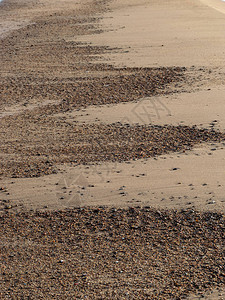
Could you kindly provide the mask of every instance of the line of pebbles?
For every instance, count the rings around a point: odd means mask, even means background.
[[[0,145],[1,156],[0,167],[0,176],[17,177],[37,177],[58,172],[55,165],[65,163],[70,163],[74,165],[108,161],[117,162],[153,157],[171,152],[176,152],[190,150],[194,145],[204,142],[225,142],[225,134],[214,130],[200,129],[196,127],[181,126],[135,125],[126,125],[119,123],[109,124],[77,125],[54,121],[53,123],[47,122],[43,124],[27,122],[23,125],[21,119],[21,128],[16,129],[15,127],[8,123],[2,129],[2,139],[4,139],[4,143]],[[6,138],[10,131],[9,139]]]

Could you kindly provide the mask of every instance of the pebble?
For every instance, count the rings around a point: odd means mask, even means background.
[[[131,299],[184,299],[190,294],[224,285],[225,281],[222,271],[224,263],[224,238],[225,218],[224,214],[213,212],[198,212],[191,209],[184,209],[180,212],[173,210],[156,210],[148,206],[143,208],[139,207],[131,207],[127,209],[102,207],[69,209],[65,211],[40,211],[2,214],[0,220],[0,247],[1,255],[0,266],[3,271],[1,276],[0,293],[2,299],[15,297],[19,299],[36,298],[41,293],[42,297],[47,298],[52,294],[64,299],[66,293],[71,299],[80,298],[97,299],[101,293],[101,298],[107,299],[109,294],[113,291],[119,295],[119,299],[123,299],[128,292]],[[146,289],[147,286],[157,286],[157,289]]]

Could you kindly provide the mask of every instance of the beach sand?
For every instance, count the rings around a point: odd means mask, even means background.
[[[129,1],[129,3],[121,1],[112,1],[112,10],[106,13],[100,23],[106,30],[101,34],[82,37],[78,40],[90,42],[95,45],[104,45],[121,48],[124,51],[118,51],[105,56],[106,59],[118,66],[143,67],[176,66],[187,66],[185,67],[197,66],[224,67],[224,50],[225,46],[224,35],[225,28],[224,21],[224,3],[220,3],[223,8],[219,11],[206,4],[210,1],[184,1],[171,0],[163,2],[153,1]],[[120,7],[121,2],[125,6]],[[211,1],[213,3],[218,1]]]
[[[129,2],[113,1],[104,7],[106,11],[94,26],[104,30],[94,32],[88,29],[92,33],[83,35],[84,30],[74,32],[72,26],[63,28],[62,39],[70,45],[80,41],[99,47],[97,51],[101,56],[100,60],[98,53],[93,53],[98,61],[112,63],[116,66],[141,67],[179,66],[186,67],[185,80],[173,84],[163,91],[164,95],[151,95],[151,97],[141,97],[135,96],[130,100],[128,95],[134,91],[127,91],[123,98],[116,100],[120,95],[116,96],[115,86],[112,87],[115,99],[104,100],[108,105],[90,106],[81,110],[72,107],[68,112],[64,109],[62,113],[57,110],[54,117],[64,121],[63,126],[70,124],[110,124],[116,122],[160,125],[171,124],[175,126],[184,125],[192,126],[196,125],[200,128],[211,128],[224,131],[224,108],[223,101],[225,97],[224,80],[224,67],[223,63],[225,46],[223,37],[225,23],[222,11],[214,10],[208,3],[192,1],[181,3],[177,1],[168,1],[163,5],[156,2]],[[41,46],[28,55],[28,63],[24,66],[23,58],[24,52],[19,50],[12,69],[7,71],[10,58],[3,58],[2,76],[6,78],[14,67],[20,70],[14,70],[20,74],[29,73],[32,81],[32,71],[37,69],[37,85],[44,85],[42,76],[55,77],[62,78],[64,88],[68,88],[67,77],[73,78],[73,74],[80,77],[83,81],[101,76],[109,76],[115,72],[109,69],[101,70],[78,65],[79,56],[72,62],[72,57],[65,58],[71,48],[61,49],[61,45],[54,51],[65,51],[63,57],[56,62],[52,51],[45,57]],[[200,145],[202,153],[212,154],[212,158],[208,156],[198,172],[192,172],[196,157],[189,151],[179,158],[179,162],[186,167],[179,169],[179,176],[192,184],[199,182],[199,173],[204,174],[204,181],[213,186],[215,176],[220,186],[220,194],[224,193],[223,176],[223,166],[224,154],[223,145]],[[27,95],[14,93],[17,83],[15,81],[11,95],[11,100],[2,105],[1,117],[17,115],[25,111],[34,111],[43,107],[59,103],[61,98],[69,96],[62,92],[58,93],[57,88],[51,86],[47,93],[48,86],[41,95],[39,90],[30,90]],[[19,187],[29,180],[29,184],[24,192],[29,200],[23,201],[29,208],[29,202],[36,203],[37,207],[48,206],[54,197],[57,203],[57,193],[48,176],[39,178],[23,179],[15,178],[14,188],[8,185],[9,180],[2,178],[2,185],[6,186],[11,192],[9,199],[16,204],[18,199],[25,199]],[[69,1],[56,3],[54,7],[47,2],[38,5],[35,9],[24,7],[20,8],[25,16],[29,8],[38,19],[43,5],[47,14],[55,13],[61,9],[64,13],[70,9],[81,9],[80,4]],[[165,170],[171,167],[167,158],[162,166],[151,167],[152,160],[148,161],[144,171],[154,178],[158,178],[158,173],[162,175],[158,184],[171,190]],[[79,166],[71,168],[64,165],[63,172],[53,176],[55,184],[64,176],[72,178],[74,172],[79,174]],[[31,43],[36,43],[36,48],[41,38],[45,40],[45,48],[49,51],[48,40],[44,33],[37,40],[31,28]],[[173,190],[174,194],[191,198],[193,194],[180,186]],[[95,192],[91,200],[86,200],[86,205],[101,202],[99,192]],[[107,194],[104,198],[104,203],[119,204],[120,200]],[[221,200],[217,201],[211,205],[213,209],[224,209],[222,196]],[[155,206],[161,205],[161,196],[156,196],[148,202]],[[201,206],[196,204],[199,209],[208,209],[208,205],[204,199],[200,197]],[[210,168],[206,161],[211,161],[216,154],[220,169],[209,162]],[[97,98],[106,95],[108,91],[100,91],[91,96]],[[117,174],[122,186],[126,184],[122,174]],[[117,187],[111,180],[110,189],[116,194]],[[39,185],[38,194],[32,197],[33,189]],[[145,190],[151,189],[151,184],[146,180]],[[140,184],[138,180],[132,183],[136,190]],[[41,53],[43,62],[32,53]],[[130,161],[134,168],[141,163]],[[51,44],[60,37],[53,35]],[[52,59],[55,65],[52,69],[50,65]],[[109,163],[104,169],[113,168]],[[39,180],[47,183],[45,185],[39,184]],[[88,8],[84,4],[84,14]],[[108,47],[113,50],[100,50]],[[175,159],[178,154],[171,154]],[[79,27],[74,25],[74,31]],[[130,102],[133,98],[137,102]],[[45,197],[47,189],[49,195]],[[216,148],[220,151],[210,150]],[[122,89],[128,89],[124,85]],[[136,197],[132,196],[128,201]]]
[[[218,265],[224,246],[223,238],[224,230],[214,236],[213,230],[224,228],[225,192],[224,178],[225,150],[224,124],[225,74],[224,56],[225,52],[225,3],[218,0],[185,1],[170,0],[162,2],[151,0],[81,1],[63,0],[19,1],[8,0],[0,4],[1,67],[0,74],[0,121],[1,125],[0,140],[0,212],[7,225],[1,233],[4,238],[1,248],[12,271],[4,270],[2,296],[34,297],[33,291],[41,287],[38,295],[47,299],[61,298],[64,289],[66,299],[76,298],[99,299],[99,295],[104,299],[177,299],[189,295],[190,299],[224,299],[224,271]],[[160,219],[163,228],[170,228],[170,221],[181,225],[185,233],[181,238],[182,249],[188,247],[185,241],[189,237],[191,246],[196,242],[195,236],[196,218],[200,220],[199,227],[209,239],[199,241],[199,254],[191,247],[188,251],[197,257],[195,263],[188,261],[191,268],[182,279],[182,283],[177,281],[183,269],[177,265],[173,283],[167,282],[171,260],[163,270],[164,256],[181,257],[185,254],[180,248],[170,254],[164,250],[158,262],[153,263],[154,282],[149,282],[147,267],[143,268],[142,257],[136,258],[136,266],[141,266],[135,274],[121,267],[128,262],[126,255],[119,258],[121,268],[108,272],[102,264],[115,264],[112,256],[99,259],[96,250],[107,253],[110,246],[115,248],[116,258],[120,241],[104,235],[104,243],[92,252],[85,246],[96,234],[101,237],[101,228],[97,224],[94,236],[89,231],[88,220],[99,211],[108,229],[122,220],[129,223],[129,210],[131,206],[140,215],[140,219],[151,218],[158,214],[179,214],[172,218]],[[75,244],[82,234],[83,238],[76,251],[94,256],[89,262],[86,256],[84,265],[80,256],[75,265],[65,252],[68,246],[64,238],[64,234],[71,234],[58,219],[65,220],[73,227],[74,212],[83,222],[76,224]],[[10,257],[15,251],[24,252],[29,257],[40,254],[40,261],[31,258],[33,266],[40,271],[38,265],[45,265],[50,251],[53,236],[57,240],[51,261],[44,276],[48,283],[46,287],[42,280],[35,280],[33,271],[27,269],[25,261],[12,273],[19,258]],[[127,255],[133,256],[135,252],[151,255],[143,250],[144,244],[152,243],[148,236],[135,246],[132,241]],[[23,213],[29,221],[31,228],[40,228],[40,234],[31,234],[25,239],[27,225],[18,232],[13,229],[22,227]],[[51,232],[46,238],[42,237],[43,228],[50,232],[49,219],[56,223],[59,229],[56,236]],[[74,266],[76,279],[65,278],[69,268],[69,261]],[[156,233],[153,225],[149,232],[157,239],[165,239],[167,233]],[[124,231],[130,241],[134,239],[133,227],[125,226]],[[31,283],[27,278],[18,281],[18,273],[32,272]],[[92,275],[88,269],[97,259],[101,262]],[[55,280],[65,281],[57,292],[53,287]],[[112,223],[106,219],[111,218],[111,209],[120,211],[113,216]],[[140,235],[145,230],[146,222],[140,223]],[[173,234],[169,239],[175,246],[177,242]],[[153,287],[160,282],[160,292]],[[116,282],[123,282],[125,288],[121,288]],[[60,270],[61,276],[54,274],[55,270]],[[24,283],[30,286],[26,290],[22,287]],[[209,226],[214,217],[217,223]],[[11,241],[22,239],[20,244]],[[204,264],[198,262],[205,256]],[[74,257],[75,247],[70,254]],[[100,220],[97,215],[94,224]],[[35,210],[41,211],[36,217]],[[213,268],[208,268],[210,260]],[[120,274],[113,279],[115,272]],[[189,225],[191,232],[186,232]],[[191,277],[193,270],[197,272]]]

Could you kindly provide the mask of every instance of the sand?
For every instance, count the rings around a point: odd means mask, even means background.
[[[189,76],[194,78],[179,85],[177,93],[147,98],[139,98],[137,102],[120,103],[116,105],[91,106],[81,111],[74,110],[57,114],[55,116],[69,123],[74,121],[80,123],[93,124],[105,123],[110,124],[114,122],[148,124],[196,125],[205,128],[214,128],[224,131],[223,112],[224,108],[223,101],[225,94],[223,82],[224,76],[223,56],[224,46],[223,32],[224,24],[223,14],[202,2],[194,2],[182,3],[175,1],[168,2],[164,5],[154,2],[130,2],[112,1],[109,7],[110,11],[105,13],[100,21],[100,27],[110,29],[97,34],[85,35],[81,40],[103,46],[122,47],[123,51],[117,50],[117,54],[102,54],[102,62],[107,58],[112,63],[119,65],[133,66],[179,65],[187,67],[194,66],[188,70]],[[47,188],[46,186],[52,185],[49,176],[38,179],[15,179],[16,184],[13,189],[8,185],[9,179],[2,179],[2,185],[10,190],[10,199],[15,206],[22,201],[29,208],[29,202],[38,207],[50,206],[54,207],[55,192],[55,187]],[[211,167],[208,173],[208,163],[202,163],[200,171],[193,173],[187,171],[195,162],[195,156],[190,152],[178,159],[184,167],[179,170],[179,176],[191,182],[199,182],[199,172],[204,175],[204,180],[211,186],[215,185],[212,174],[216,173],[219,182],[223,182],[223,172],[221,163],[219,169]],[[17,103],[5,105],[1,116],[13,115],[28,110],[59,101],[56,97],[41,99],[31,99],[24,104],[22,99]],[[29,8],[33,15],[38,17],[43,5],[46,10],[46,14],[53,11],[75,8],[76,4],[69,2],[57,2],[54,7],[48,2],[44,2],[33,9]],[[52,176],[54,183],[56,183],[66,176],[72,177],[80,172],[79,167],[62,166],[65,173]],[[112,180],[110,184],[110,190],[105,197],[104,203],[119,205],[120,201],[110,194],[111,190],[116,195],[118,187]],[[162,174],[165,169],[170,169],[166,165],[168,160],[165,160],[163,166],[156,160],[157,166],[150,171],[153,178],[158,178],[158,174]],[[101,186],[92,199],[85,200],[87,205],[99,203],[104,200],[99,195]],[[218,151],[213,152],[213,158],[215,154],[223,162],[224,150],[217,144]],[[177,194],[191,198],[191,192],[179,187]],[[167,175],[160,178],[158,186],[169,186]],[[161,205],[161,196],[156,195],[151,202],[156,206]],[[207,209],[206,201],[202,199],[202,206],[196,202],[198,209]],[[25,199],[20,187],[25,183],[30,181],[25,191]],[[163,42],[166,46],[155,49],[151,45]],[[134,179],[132,183],[134,190],[139,188],[139,181]],[[220,201],[213,205],[213,209],[223,209]],[[210,152],[210,146],[201,146],[204,153]],[[122,186],[127,184],[126,180],[117,175]],[[149,160],[145,171],[151,169],[152,160]],[[28,15],[28,7],[21,8],[24,15]],[[163,207],[171,207],[171,203],[164,202]],[[39,187],[37,194],[33,196],[33,189]],[[200,159],[211,161],[211,157],[204,158],[200,155]],[[142,164],[138,161],[130,164],[135,166]],[[145,191],[150,189],[149,184],[145,183]],[[128,52],[124,53],[126,45],[130,47]],[[46,182],[46,184],[39,185],[39,181]],[[66,33],[71,42],[71,34]],[[141,203],[147,199],[138,199]],[[67,70],[63,76],[70,74]],[[224,191],[223,184],[220,191]],[[211,23],[205,21],[209,18]],[[217,187],[213,193],[217,193]],[[152,61],[157,59],[158,63]],[[59,72],[55,69],[57,76]],[[172,193],[178,190],[175,188]],[[176,157],[176,153],[171,155]],[[134,22],[136,17],[138,21]],[[37,67],[36,63],[33,68]]]
[[[112,7],[112,11],[105,14],[100,24],[107,29],[103,34],[84,37],[78,40],[90,42],[95,45],[104,45],[121,48],[124,51],[106,55],[104,59],[108,60],[118,66],[122,65],[143,67],[152,66],[197,66],[224,67],[224,50],[225,46],[224,35],[225,28],[224,21],[224,3],[219,3],[223,10],[219,11],[205,4],[204,1],[182,1],[171,0],[164,2],[153,1],[147,2],[131,1],[132,5],[125,6],[119,9],[114,9],[120,1],[113,1]],[[217,0],[212,2],[217,4]]]
[[[180,94],[157,96],[141,98],[138,102],[121,103],[117,105],[109,105],[105,106],[89,107],[80,111],[75,111],[64,114],[68,121],[74,118],[79,122],[92,123],[98,124],[102,122],[107,124],[118,122],[133,124],[137,123],[142,124],[147,124],[149,123],[161,125],[167,124],[178,125],[187,124],[191,126],[196,125],[203,128],[209,128],[212,126],[212,122],[215,121],[214,125],[216,129],[223,131],[225,128],[225,122],[223,117],[225,112],[224,103],[224,97],[225,91],[224,87],[220,86],[211,88],[212,89],[205,88],[199,91],[188,93],[184,92]]]
[[[106,280],[104,267],[101,279],[97,273],[83,276],[89,266],[100,257],[93,255],[93,261],[86,258],[81,268],[79,263],[74,265],[77,280],[65,277],[69,269],[65,241],[54,248],[66,257],[66,266],[60,261],[65,259],[57,256],[60,267],[48,265],[44,281],[35,280],[35,271],[46,262],[46,254],[51,251],[51,238],[46,238],[46,244],[39,235],[31,234],[28,240],[35,244],[20,243],[27,258],[33,250],[41,260],[32,260],[33,270],[28,270],[33,277],[30,283],[24,272],[28,265],[18,266],[19,257],[9,262],[11,255],[19,246],[11,240],[24,238],[26,231],[21,225],[25,213],[31,227],[43,233],[41,223],[36,224],[35,210],[42,211],[40,218],[46,231],[50,230],[48,218],[57,223],[60,214],[73,225],[74,207],[83,207],[78,213],[85,224],[78,222],[77,231],[89,230],[86,221],[102,206],[123,210],[108,224],[113,227],[131,207],[150,218],[155,214],[178,214],[178,220],[196,212],[202,221],[208,213],[213,220],[225,212],[224,160],[225,140],[209,138],[205,144],[198,136],[201,129],[224,132],[225,67],[224,62],[225,3],[218,0],[185,1],[169,0],[165,2],[132,0],[100,1],[80,1],[64,0],[19,1],[8,0],[0,4],[1,69],[0,74],[1,89],[0,118],[1,128],[0,213],[8,225],[5,240],[1,245],[2,253],[8,253],[7,260],[12,270],[12,281],[4,274],[4,288],[3,297],[34,296],[31,291],[47,299],[62,296],[62,289],[56,291],[53,287],[55,281],[47,275],[58,268],[61,273],[57,280],[66,280],[66,298],[85,296],[83,278],[92,284],[87,297],[97,299],[101,290],[103,298],[120,297],[128,296],[115,282],[110,274],[110,280]],[[214,281],[215,270],[209,268],[204,272],[200,263],[196,269],[201,282],[193,286],[188,271],[182,280],[182,293],[178,292],[175,282],[180,279],[177,271],[170,293],[160,285],[162,299],[174,299],[172,295],[189,295],[190,299],[224,299],[224,280],[219,271]],[[148,155],[148,142],[152,143],[151,134],[146,140],[140,156],[136,139],[154,126],[160,125],[165,131],[168,125],[173,125],[167,135],[184,125],[189,127],[181,130],[176,139],[187,142],[188,147],[176,146],[176,141],[168,152],[161,151]],[[150,284],[143,277],[147,278],[147,269],[141,267],[136,274],[128,275],[136,280],[132,288],[126,288],[132,299],[150,297],[160,299],[156,291],[150,288],[143,293],[143,284]],[[92,255],[86,247],[92,236],[88,233],[81,242],[79,250]],[[132,257],[137,253],[145,253],[142,243],[126,251]],[[212,250],[212,242],[207,233],[206,243],[199,239],[199,248]],[[108,241],[104,235],[103,252],[113,245],[117,245],[117,240]],[[194,124],[197,129],[189,142],[183,138]],[[158,274],[167,282],[155,265],[153,270],[156,286],[160,281]],[[60,222],[56,239],[63,240],[65,229]],[[74,296],[74,287],[68,284],[73,281],[83,283]],[[221,248],[214,249],[219,258],[224,247],[221,235]],[[170,257],[182,259],[183,252],[179,250]],[[113,258],[99,259],[101,263],[113,264]],[[121,274],[118,280],[126,285],[128,280]],[[131,228],[126,228],[127,236],[135,237]],[[21,271],[25,277],[19,282],[17,276]],[[101,208],[106,219],[111,213]],[[153,230],[152,234],[156,239],[166,237],[162,234],[158,237]],[[208,256],[207,264],[211,260],[213,267],[217,262]],[[196,251],[185,244],[193,256]],[[15,227],[22,228],[18,233],[12,225],[15,219]],[[224,216],[217,225],[224,226]],[[107,282],[108,288],[104,289],[101,282]],[[146,126],[141,133],[138,124]],[[205,222],[209,222],[207,217],[200,227],[204,228]],[[97,235],[101,236],[101,229],[97,227]],[[172,265],[166,263],[166,273]],[[170,241],[176,245],[174,234]],[[25,292],[23,281],[29,286]],[[195,230],[192,226],[191,243]],[[43,294],[37,292],[41,285]],[[144,263],[137,259],[136,265]],[[182,227],[187,236],[187,227]],[[123,131],[128,125],[131,130]],[[143,242],[150,243],[147,237]],[[67,216],[66,209],[71,209]]]
[[[9,179],[4,182],[7,189],[0,194],[2,199],[9,201],[10,205],[18,205],[18,208],[34,209],[40,209],[47,208],[51,210],[77,206],[96,206],[100,205],[125,207],[139,205],[146,205],[154,207],[158,209],[194,209],[208,211],[224,211],[225,207],[224,186],[224,182],[221,176],[225,167],[224,152],[224,145],[214,145],[216,144],[194,148],[191,152],[164,155],[152,160],[138,160],[134,162],[116,163],[102,163],[98,165],[75,167],[62,167],[60,174],[46,176],[35,179]]]

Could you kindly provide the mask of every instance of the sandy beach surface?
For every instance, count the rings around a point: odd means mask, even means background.
[[[218,0],[159,1],[153,0],[87,0],[83,1],[61,0],[4,0],[0,5],[0,129],[0,233],[1,271],[0,294],[3,299],[215,299],[224,299],[225,272],[224,268],[225,156],[225,83],[225,2]]]

